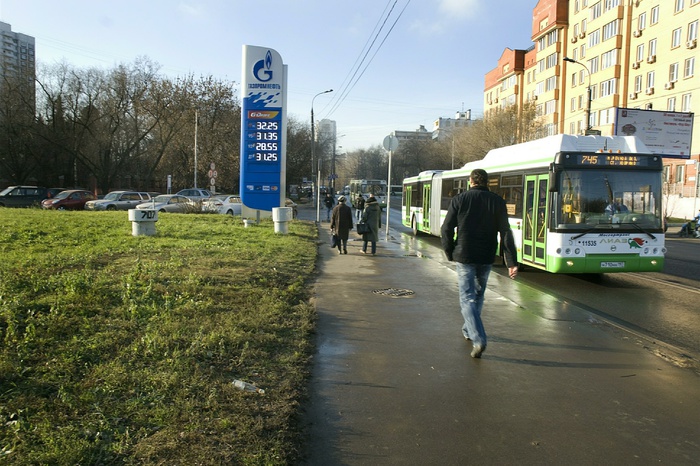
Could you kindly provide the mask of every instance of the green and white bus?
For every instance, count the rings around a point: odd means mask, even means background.
[[[653,153],[634,136],[585,136],[557,135],[525,143],[491,150],[482,160],[468,163],[462,168],[446,171],[427,171],[403,180],[402,209],[402,224],[412,228],[414,234],[425,233],[438,236],[452,197],[468,189],[469,174],[476,168],[484,169],[489,175],[489,189],[501,195],[507,204],[510,225],[514,233],[519,263],[554,273],[595,273],[661,271],[664,265],[665,241],[662,202],[662,157]]]

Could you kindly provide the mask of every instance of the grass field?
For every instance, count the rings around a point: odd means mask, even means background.
[[[161,464],[166,465],[225,464],[289,464],[298,461],[300,436],[297,416],[308,374],[314,318],[309,286],[315,268],[317,231],[313,222],[291,222],[288,235],[274,235],[272,221],[245,229],[240,219],[221,215],[160,214],[155,237],[133,237],[126,212],[60,212],[31,209],[0,209],[0,464],[25,465]],[[231,384],[237,378],[266,390],[264,394],[239,391]]]

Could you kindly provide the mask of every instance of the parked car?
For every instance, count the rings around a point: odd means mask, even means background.
[[[64,190],[57,194],[55,197],[43,200],[40,206],[44,209],[69,210],[83,210],[86,202],[91,200],[95,200],[96,196],[92,192],[85,190]]]
[[[184,196],[196,202],[201,203],[205,199],[212,197],[211,192],[207,190],[195,188],[191,188],[189,189],[185,189],[181,190],[176,193],[177,195]]]
[[[151,197],[147,192],[127,191],[114,191],[109,193],[102,199],[92,200],[85,203],[85,210],[103,211],[106,210],[112,211],[119,210],[127,210],[135,208],[139,204],[151,199]]]
[[[187,197],[175,194],[165,194],[157,196],[151,200],[137,205],[135,209],[153,209],[159,212],[175,212],[179,213],[196,212],[198,208],[194,206],[192,201]]]
[[[224,214],[233,216],[236,215],[241,215],[242,203],[239,195],[217,195],[205,200],[202,203],[202,211],[205,212]]]
[[[24,207],[39,206],[43,200],[52,197],[59,192],[63,190],[62,188],[49,188],[34,186],[10,186],[0,192],[0,207]]]
[[[294,201],[289,198],[285,198],[285,207],[292,207],[293,214],[293,218],[296,219],[298,213],[297,209],[297,205]]]

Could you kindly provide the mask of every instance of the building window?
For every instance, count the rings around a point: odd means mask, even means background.
[[[657,24],[659,21],[659,6],[656,6],[651,9],[651,15],[650,24],[653,25]]]
[[[556,100],[551,100],[546,102],[545,107],[545,114],[552,114],[556,112]]]
[[[641,62],[644,61],[645,55],[644,56],[644,51],[645,45],[642,43],[637,46],[637,51],[636,58],[637,62]]]
[[[651,71],[647,73],[647,88],[650,89],[654,88],[655,76],[655,72],[653,71]]]
[[[575,98],[571,98],[571,110],[572,112],[576,111],[576,100],[578,100],[574,97]]]
[[[615,20],[603,26],[602,30],[603,32],[603,39],[604,41],[614,37],[618,34],[619,20]]]
[[[682,106],[681,111],[684,112],[692,112],[691,101],[692,94],[688,93],[689,94],[684,94],[682,97]]]
[[[585,72],[584,70],[580,70],[579,73],[579,82],[583,83],[584,81],[585,76]]]
[[[642,31],[643,30],[646,28],[646,21],[647,17],[646,16],[646,12],[642,12],[644,13],[640,13],[638,20],[638,30]]]
[[[576,78],[576,73],[572,73],[571,78],[571,88],[576,87],[577,83]]]
[[[657,39],[653,39],[649,41],[649,48],[648,52],[650,57],[655,57],[656,55],[656,53]]]
[[[682,28],[678,28],[672,31],[672,48],[675,48],[680,47],[681,43]]]
[[[676,101],[675,97],[672,97],[667,100],[667,111],[671,112],[675,112],[675,109]]]
[[[617,65],[618,49],[613,49],[613,50],[606,52],[601,56],[602,62],[601,69],[605,69]]]
[[[612,95],[616,93],[616,81],[617,81],[614,77],[613,79],[607,80],[600,83],[600,97],[606,97]]]
[[[583,43],[580,47],[580,59],[581,59],[585,58],[586,54],[586,45],[584,44]]]
[[[588,61],[588,68],[591,74],[593,74],[599,71],[599,56],[598,58],[597,56]]]
[[[637,93],[641,93],[642,91],[642,83],[643,79],[641,75],[637,75],[635,78],[635,92]]]
[[[684,0],[675,0],[675,8],[674,12],[677,13],[678,13],[684,9]]]
[[[684,165],[676,165],[675,175],[675,182],[678,183],[682,183],[684,180]]]
[[[618,6],[620,1],[621,0],[605,0],[605,11],[608,11]]]
[[[678,75],[679,63],[674,63],[670,65],[669,72],[669,82],[674,83],[678,81]]]
[[[596,30],[588,34],[588,47],[590,48],[600,43],[600,29],[596,29]]]
[[[556,89],[557,87],[557,79],[556,75],[546,79],[545,83],[545,87],[546,91],[551,91]]]
[[[691,58],[686,59],[685,63],[684,72],[684,78],[688,78],[694,76],[694,67],[695,57],[691,57]]]
[[[592,22],[594,20],[601,16],[602,12],[602,6],[601,2],[597,2],[590,7],[590,18]]]
[[[691,22],[688,26],[688,41],[696,40],[697,39],[698,29],[698,20]]]
[[[587,20],[585,19],[584,18],[581,22],[581,32],[583,33],[587,32]]]

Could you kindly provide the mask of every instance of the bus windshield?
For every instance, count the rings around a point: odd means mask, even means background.
[[[623,171],[588,169],[567,169],[559,172],[559,196],[555,197],[556,201],[553,211],[555,215],[554,224],[558,230],[571,230],[578,231],[591,228],[597,225],[610,225],[617,229],[638,229],[662,231],[663,222],[661,208],[661,199],[657,198],[661,190],[661,177],[658,172],[646,171]]]

